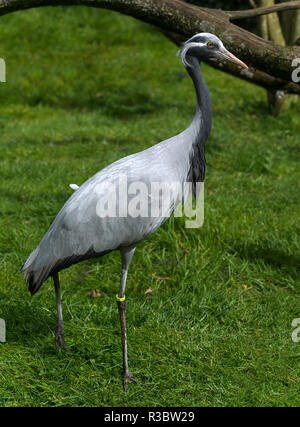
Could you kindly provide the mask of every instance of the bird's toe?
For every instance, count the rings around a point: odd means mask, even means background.
[[[55,342],[56,348],[59,352],[61,349],[62,348],[68,352],[72,352],[70,350],[65,343],[64,334],[64,326],[60,323],[58,323],[55,327],[54,329],[55,333]]]
[[[127,391],[128,387],[128,383],[131,382],[137,384],[137,382],[133,377],[131,374],[124,374],[123,385],[124,391]]]
[[[135,384],[137,384],[146,387],[150,387],[150,384],[145,384],[138,381],[134,379],[134,377],[130,374],[124,374],[123,385],[123,386],[125,393],[128,389],[128,383],[131,382]]]

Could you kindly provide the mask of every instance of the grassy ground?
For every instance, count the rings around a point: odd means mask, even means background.
[[[88,405],[144,406],[155,405],[212,406],[299,405],[300,361],[299,344],[291,341],[292,319],[300,317],[299,254],[299,225],[296,221],[299,210],[299,105],[277,119],[270,116],[266,108],[264,91],[205,67],[204,71],[212,96],[214,108],[213,130],[207,149],[208,166],[205,193],[205,224],[200,230],[185,229],[183,220],[171,218],[162,228],[138,248],[132,263],[127,285],[129,358],[131,370],[140,381],[151,384],[150,389],[131,384],[127,395],[121,389],[122,360],[118,316],[115,300],[120,270],[119,253],[113,253],[99,260],[89,261],[73,266],[61,274],[66,340],[73,353],[56,353],[53,330],[56,321],[55,299],[51,281],[47,281],[37,295],[31,298],[18,269],[43,236],[62,205],[72,193],[68,183],[80,184],[97,171],[118,158],[143,149],[184,129],[193,117],[195,105],[194,91],[190,80],[182,76],[184,70],[176,54],[176,48],[151,27],[114,13],[83,8],[49,8],[15,13],[1,18],[0,54],[7,62],[7,82],[0,85],[1,168],[0,255],[0,315],[7,323],[7,342],[0,345],[0,404],[5,406]],[[101,298],[89,298],[88,293],[95,288],[101,289]],[[147,288],[153,289],[151,295],[144,295]]]

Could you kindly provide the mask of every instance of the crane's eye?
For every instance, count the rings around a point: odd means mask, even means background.
[[[214,46],[214,44],[210,42],[208,42],[207,45],[208,48],[213,48]]]

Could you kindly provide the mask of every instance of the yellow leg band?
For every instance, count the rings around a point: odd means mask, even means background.
[[[116,297],[117,301],[121,301],[119,302],[125,301],[125,294],[124,297],[122,297],[120,298],[117,293]]]

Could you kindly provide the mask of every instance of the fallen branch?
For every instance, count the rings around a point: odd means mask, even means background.
[[[209,60],[205,62],[212,67],[221,71],[262,87],[268,90],[276,91],[280,91],[284,93],[295,94],[300,95],[300,85],[292,82],[293,81],[288,82],[284,80],[274,77],[266,73],[251,67],[248,70],[242,69],[227,61],[223,63]],[[184,42],[184,38],[175,33],[165,32],[167,31],[161,31],[167,38],[178,46],[179,46]]]
[[[229,12],[216,9],[211,9],[199,7],[184,2],[180,0],[0,0],[0,15],[34,7],[69,5],[84,5],[90,7],[110,9],[136,18],[153,25],[164,31],[176,33],[185,40],[198,32],[210,32],[216,34],[230,51],[254,69],[266,74],[275,79],[285,82],[286,89],[292,93],[298,93],[297,84],[290,81],[294,70],[292,63],[295,58],[300,58],[300,46],[278,46],[253,34],[233,24],[230,20],[241,16],[246,11],[236,12]],[[300,8],[300,1],[288,2],[289,8]],[[255,14],[267,12],[257,9],[250,11]],[[277,7],[286,7],[287,3],[283,3]],[[260,75],[255,70],[255,75]],[[229,71],[233,74],[238,73]]]
[[[270,6],[260,8],[238,11],[231,11],[225,12],[228,14],[230,21],[241,19],[250,18],[281,11],[289,10],[298,9],[300,8],[300,1],[289,1],[291,2],[286,2]]]

